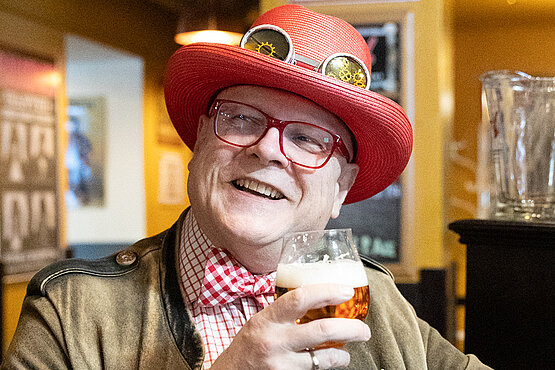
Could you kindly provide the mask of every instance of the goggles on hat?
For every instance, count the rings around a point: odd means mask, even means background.
[[[370,85],[370,74],[364,63],[358,58],[353,55],[345,53],[338,53],[328,56],[322,63],[303,56],[295,54],[292,41],[289,35],[282,28],[268,24],[263,24],[255,27],[246,32],[240,43],[240,47],[258,52],[292,64],[299,62],[311,66],[314,70],[323,74],[365,89],[369,89]]]

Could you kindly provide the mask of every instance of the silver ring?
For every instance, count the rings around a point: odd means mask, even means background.
[[[315,355],[312,350],[308,350],[309,355],[310,354],[312,362],[312,370],[318,370],[320,369],[320,365],[319,361]]]

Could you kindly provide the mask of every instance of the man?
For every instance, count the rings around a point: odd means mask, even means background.
[[[300,325],[295,322],[309,309],[343,302],[352,297],[354,289],[340,285],[313,285],[299,288],[273,301],[273,282],[283,236],[290,232],[323,229],[330,217],[337,217],[342,204],[365,199],[384,189],[398,177],[408,161],[412,145],[412,131],[405,113],[394,103],[368,90],[370,58],[368,48],[356,30],[341,20],[309,11],[301,6],[289,5],[273,9],[260,17],[239,47],[211,44],[195,44],[181,48],[170,60],[165,85],[167,109],[181,138],[193,150],[188,185],[191,206],[171,229],[98,262],[66,261],[39,272],[30,283],[19,324],[4,363],[5,368],[66,368],[321,369],[349,366],[356,369],[439,368],[481,368],[478,359],[461,353],[418,318],[396,289],[387,270],[370,261],[368,274],[372,299],[367,322],[351,319],[323,319]],[[327,342],[347,343],[344,347],[319,348]]]

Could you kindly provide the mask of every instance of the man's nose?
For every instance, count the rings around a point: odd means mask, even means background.
[[[258,143],[246,149],[248,155],[254,155],[267,166],[273,163],[284,168],[289,165],[289,161],[281,151],[279,140],[279,130],[275,127],[271,127],[265,134]]]

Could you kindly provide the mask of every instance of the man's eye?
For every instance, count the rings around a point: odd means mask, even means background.
[[[226,112],[224,113],[222,112],[221,114],[224,119],[230,124],[243,125],[247,123],[251,123],[253,119],[249,116],[243,114],[230,112]]]
[[[233,116],[232,119],[236,120],[247,121],[252,121],[252,117],[242,114],[237,114]]]
[[[306,150],[315,151],[319,151],[323,150],[323,145],[316,139],[312,137],[305,135],[297,135],[291,138],[291,140],[298,146]]]
[[[258,117],[250,115],[244,114],[233,114],[235,115],[231,115],[230,120],[236,124],[245,127],[245,126],[254,128],[265,127],[265,123],[264,120]]]
[[[292,139],[297,142],[312,143],[316,143],[315,140],[307,136],[299,135]]]

